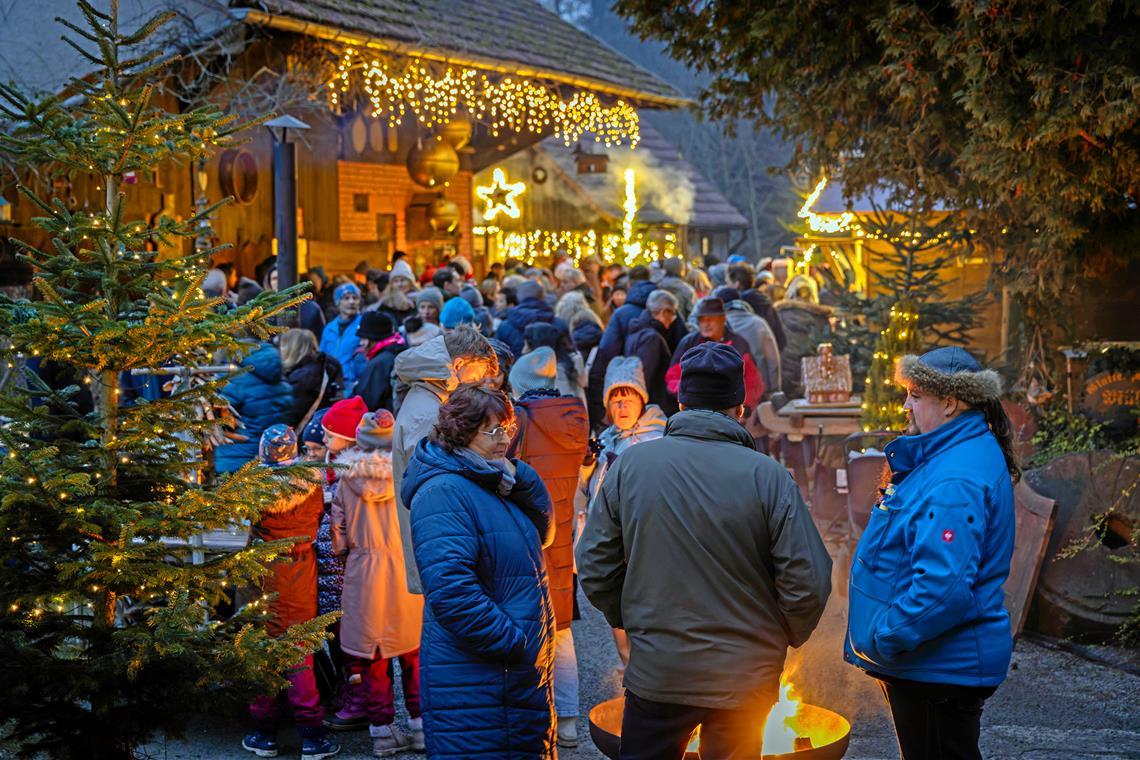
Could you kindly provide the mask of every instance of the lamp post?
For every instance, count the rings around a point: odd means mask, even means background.
[[[282,115],[263,124],[273,136],[273,173],[275,236],[277,241],[278,290],[283,290],[296,284],[298,280],[297,204],[296,189],[297,184],[295,139],[298,131],[310,129],[309,125],[292,116]]]

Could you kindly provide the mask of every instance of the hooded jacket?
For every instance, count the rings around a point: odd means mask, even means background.
[[[292,388],[292,404],[287,425],[296,427],[308,412],[320,394],[323,379],[327,373],[328,380],[318,409],[326,408],[340,398],[343,385],[343,371],[339,361],[321,352],[310,356],[295,366],[284,377]]]
[[[416,650],[420,646],[422,598],[407,591],[404,553],[397,516],[390,454],[375,450],[368,452],[341,477],[331,508],[332,549],[344,558],[342,601],[343,614],[340,621],[340,641],[342,650],[349,655],[365,658],[381,657],[387,659]]]
[[[575,552],[583,591],[613,627],[626,629],[632,647],[624,682],[627,689],[646,700],[730,710],[751,702],[776,698],[787,647],[803,645],[817,625],[830,591],[831,561],[794,481],[781,465],[755,451],[752,437],[738,422],[717,412],[685,409],[669,421],[664,438],[633,447],[618,458],[602,484]]]
[[[416,347],[403,352],[396,358],[395,371],[398,380],[410,387],[397,412],[393,434],[392,468],[406,569],[407,589],[413,593],[421,593],[420,581],[411,542],[411,525],[406,503],[401,500],[403,474],[418,444],[429,435],[438,418],[439,409],[459,384],[452,367],[452,361],[442,335]]]
[[[299,490],[290,489],[282,493],[275,502],[262,507],[260,519],[253,527],[252,534],[256,538],[265,542],[291,538],[303,539],[293,545],[292,550],[270,566],[269,574],[262,578],[262,590],[267,594],[276,594],[269,606],[271,617],[266,631],[273,637],[282,636],[288,627],[311,620],[317,613],[317,565],[313,546],[323,509],[323,494],[319,485],[302,483]]]
[[[768,295],[755,289],[750,289],[742,292],[741,297],[751,308],[755,314],[767,322],[776,340],[778,348],[782,351],[786,344],[786,333],[779,313]]]
[[[767,321],[757,316],[747,302],[742,300],[735,300],[726,304],[728,326],[731,331],[745,340],[749,344],[751,358],[761,377],[767,394],[780,390],[782,383],[779,346]]]
[[[525,329],[527,325],[537,322],[542,322],[552,324],[556,322],[553,307],[540,298],[527,298],[522,300],[515,306],[509,309],[498,327],[495,337],[508,345],[515,356],[522,355],[525,343]],[[566,327],[559,319],[561,326]]]
[[[1015,536],[1013,485],[1002,453],[981,412],[971,410],[922,435],[899,437],[885,448],[892,477],[859,542],[850,575],[848,628],[843,655],[850,664],[875,673],[914,681],[979,687],[996,686],[1005,679],[1012,652],[1010,621],[1004,606],[1003,582],[1008,577]]]
[[[574,501],[581,465],[588,451],[589,425],[584,403],[574,396],[558,395],[556,391],[535,391],[526,394],[514,404],[520,429],[513,445],[515,456],[530,465],[539,475],[550,494],[556,528],[553,542],[545,551],[550,590],[557,629],[570,628],[574,607],[573,558]]]
[[[555,537],[549,494],[537,474],[528,464],[515,460],[516,482],[508,498],[497,493],[502,473],[489,464],[475,465],[428,440],[417,447],[400,491],[404,501],[411,505],[412,531],[416,560],[422,572],[425,605],[420,659],[422,700],[428,757],[436,759],[493,760],[529,760],[555,757],[552,675],[554,623],[542,549]]]
[[[292,388],[283,380],[280,356],[275,346],[265,343],[241,361],[241,367],[250,371],[235,376],[222,388],[221,395],[228,400],[244,426],[238,432],[248,440],[229,442],[215,449],[215,468],[218,473],[234,472],[257,456],[261,434],[273,424],[289,423],[292,406]]]
[[[405,350],[406,345],[397,332],[383,348],[368,353],[366,366],[358,379],[355,393],[362,397],[370,411],[381,409],[394,410],[394,389],[392,381],[396,357]]]
[[[669,392],[666,382],[666,376],[672,356],[667,339],[669,329],[647,311],[643,311],[638,317],[631,321],[622,354],[626,356],[636,356],[641,362],[650,403],[658,405],[667,416],[676,412],[678,407],[675,396]]]

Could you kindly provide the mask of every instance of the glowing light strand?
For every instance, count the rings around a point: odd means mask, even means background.
[[[372,116],[385,119],[392,128],[412,115],[423,128],[432,129],[463,113],[486,124],[495,138],[503,131],[540,133],[549,129],[569,146],[588,134],[607,146],[627,144],[635,148],[640,139],[638,112],[633,106],[621,99],[609,107],[591,92],[577,92],[567,101],[554,86],[524,78],[506,76],[496,81],[476,69],[448,64],[441,72],[421,59],[410,58],[405,61],[376,58],[364,60],[354,48],[348,48],[338,62],[336,75],[328,82],[329,102],[334,111],[345,107],[355,84],[360,86],[370,104]]]

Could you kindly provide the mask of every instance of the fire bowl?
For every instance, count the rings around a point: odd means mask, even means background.
[[[776,754],[763,753],[763,760],[840,760],[847,752],[850,736],[850,724],[842,715],[815,705],[802,704],[794,720],[802,735],[810,735],[818,745],[788,753]],[[591,738],[598,750],[611,760],[619,760],[621,726],[624,709],[624,697],[619,697],[599,704],[590,711],[589,717]],[[698,760],[698,753],[690,751],[685,754],[686,760]]]

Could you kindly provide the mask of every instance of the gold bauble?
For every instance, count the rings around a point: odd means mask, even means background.
[[[472,135],[473,129],[471,122],[467,118],[457,117],[447,122],[442,129],[440,135],[444,140],[457,150],[461,149],[469,143]]]
[[[459,172],[459,158],[454,147],[438,136],[425,144],[413,146],[409,151],[407,159],[407,169],[412,180],[418,184],[427,187],[435,187],[447,182]]]
[[[428,220],[434,230],[439,231],[451,232],[456,228],[460,217],[460,210],[458,204],[448,198],[441,196],[433,200],[428,209]]]

